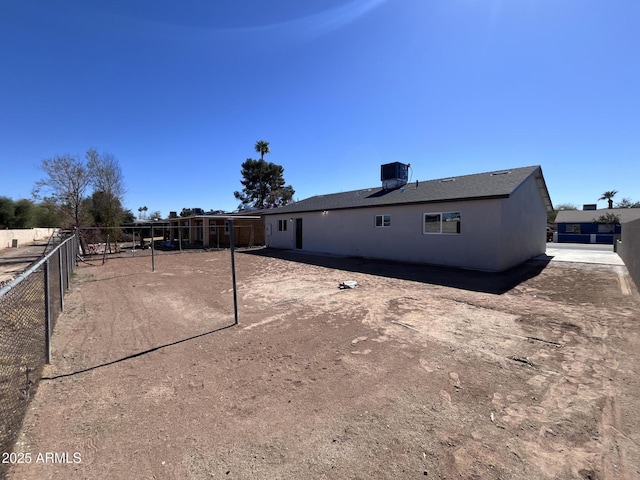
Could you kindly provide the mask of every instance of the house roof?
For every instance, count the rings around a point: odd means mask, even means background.
[[[194,220],[211,219],[223,219],[227,220],[231,219],[244,220],[248,220],[261,219],[262,217],[258,215],[240,214],[205,214],[201,215],[193,215],[185,217],[176,217],[167,219],[166,222],[174,223],[182,221],[194,219]]]
[[[264,211],[264,215],[301,212],[361,208],[421,203],[431,203],[498,198],[507,198],[530,177],[534,175],[540,194],[549,212],[553,209],[540,166],[530,166],[498,171],[423,181],[412,182],[401,188],[389,189],[378,187],[324,195],[319,195],[272,210]]]
[[[640,219],[640,208],[615,208],[611,209],[587,210],[562,210],[558,212],[555,223],[590,223],[602,216],[606,215],[608,213],[617,215],[620,220],[620,223],[624,223],[638,219]]]

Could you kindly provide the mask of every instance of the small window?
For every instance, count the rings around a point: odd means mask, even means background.
[[[615,226],[612,224],[605,224],[599,223],[598,226],[598,233],[604,234],[611,233],[615,233]]]
[[[375,218],[375,227],[390,227],[390,215],[376,215]]]
[[[286,219],[284,220],[278,220],[278,231],[287,231],[287,221]]]
[[[580,224],[575,224],[569,223],[565,225],[565,233],[581,234],[581,228]]]
[[[461,216],[460,212],[444,212],[442,213],[425,213],[424,217],[423,234],[461,234]]]

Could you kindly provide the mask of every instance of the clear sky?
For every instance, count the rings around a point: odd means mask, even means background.
[[[530,165],[542,166],[553,203],[595,203],[604,190],[619,190],[615,200],[640,196],[640,0],[204,0],[0,0],[0,195],[29,199],[43,159],[65,154],[82,156],[89,147],[115,155],[122,167],[127,188],[125,206],[135,212],[143,205],[163,213],[188,207],[233,211],[238,205],[232,193],[240,188],[240,164],[249,157],[258,158],[253,145],[260,139],[270,142],[271,152],[265,159],[284,166],[286,182],[296,189],[295,199],[379,185],[380,164],[396,161],[412,164],[413,179],[425,180]]]

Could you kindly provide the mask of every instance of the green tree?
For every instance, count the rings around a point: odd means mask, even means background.
[[[127,209],[123,211],[123,218],[122,223],[125,224],[132,224],[135,220],[136,219],[135,215],[131,209]]]
[[[34,226],[34,210],[35,210],[33,201],[26,199],[21,199],[13,203],[15,204],[15,210],[13,224],[12,228],[29,228]]]
[[[8,228],[12,228],[14,218],[15,214],[15,206],[13,201],[10,197],[0,196],[0,228],[4,229]]]
[[[106,227],[115,227],[120,226],[124,218],[124,210],[119,199],[113,197],[104,191],[99,190],[93,192],[92,196],[86,199],[85,211],[89,213],[91,217],[90,221],[93,226]]]
[[[615,226],[620,224],[620,219],[618,215],[610,213],[605,213],[607,214],[602,215],[596,219],[594,217],[593,222],[608,225],[610,233],[613,233],[615,230]]]
[[[121,224],[123,216],[122,202],[124,198],[125,189],[123,175],[119,164],[116,158],[112,155],[108,153],[99,154],[95,149],[89,149],[86,153],[87,167],[91,174],[94,190],[92,206],[94,220],[99,219],[98,225],[108,227],[116,227]],[[98,207],[100,211],[95,211]]]
[[[264,161],[264,155],[270,153],[269,142],[267,142],[263,140],[260,140],[256,142],[255,147],[255,151],[261,155],[260,159]]]
[[[45,199],[42,203],[35,203],[29,199],[22,199],[15,201],[7,197],[0,197],[0,228],[22,228],[45,227],[58,227],[61,223],[60,217],[57,206],[50,201]]]
[[[255,150],[262,155],[259,160],[248,158],[241,166],[242,183],[243,187],[242,192],[234,191],[235,198],[241,201],[242,206],[253,208],[270,208],[285,205],[291,202],[295,191],[291,185],[285,185],[284,174],[284,167],[264,160],[264,155],[270,152],[269,143],[261,140],[255,144]]]
[[[45,199],[35,205],[34,216],[34,226],[39,227],[51,227],[49,228],[61,227],[63,224],[60,208],[54,202],[49,199]]]
[[[629,198],[624,198],[614,206],[616,207],[614,208],[640,208],[640,202],[636,201],[636,202],[633,201]]]
[[[608,202],[608,208],[611,209],[613,208],[613,198],[618,192],[615,190],[610,190],[612,191],[607,191],[603,193],[601,197],[597,200],[607,200]]]

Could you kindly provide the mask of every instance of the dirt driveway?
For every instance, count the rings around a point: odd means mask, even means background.
[[[207,479],[211,478],[334,479],[410,478],[475,479],[640,479],[640,386],[637,366],[640,360],[640,298],[623,266],[533,262],[505,274],[497,275],[352,259],[324,258],[260,250],[237,255],[240,325],[233,326],[228,252],[158,256],[155,273],[148,272],[148,259],[112,259],[103,266],[80,265],[53,340],[53,358],[31,404],[15,453],[30,453],[31,464],[12,465],[10,479]],[[346,280],[357,280],[358,288],[341,290],[337,285]]]

